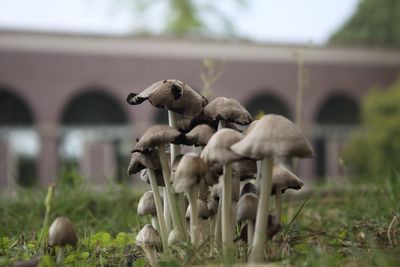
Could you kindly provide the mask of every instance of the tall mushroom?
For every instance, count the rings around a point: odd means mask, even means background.
[[[200,231],[198,221],[197,194],[197,185],[203,177],[207,174],[208,168],[206,163],[202,160],[198,154],[191,152],[193,153],[188,153],[183,156],[178,165],[176,171],[174,175],[173,186],[177,193],[185,193],[188,199],[191,206],[190,223],[190,230],[191,242],[194,247],[197,247],[199,243],[199,239]]]
[[[233,153],[228,149],[231,145],[241,140],[243,135],[240,133],[231,129],[221,129],[212,136],[207,145],[201,153],[201,157],[211,166],[215,164],[224,165],[223,170],[222,208],[222,242],[224,255],[228,258],[232,255],[233,241],[232,193],[232,162],[237,161],[242,159],[242,157]]]
[[[255,228],[256,233],[254,237],[250,259],[251,262],[259,262],[263,260],[266,240],[266,234],[268,222],[268,214],[269,200],[271,193],[273,156],[292,157],[313,157],[313,152],[312,147],[296,126],[290,121],[283,116],[270,114],[272,115],[265,115],[243,139],[237,143],[231,146],[231,150],[235,153],[242,156],[257,160],[261,160],[261,168],[260,191],[259,201],[264,204],[258,206],[257,216]]]
[[[63,266],[65,250],[66,245],[76,246],[78,241],[78,237],[73,224],[68,218],[64,217],[59,217],[54,220],[49,229],[48,242],[50,246],[58,246],[57,257],[57,266]]]
[[[160,237],[156,230],[152,225],[148,224],[146,224],[139,232],[136,238],[136,244],[140,246],[144,252],[151,266],[157,266],[157,248],[160,244],[161,242]]]

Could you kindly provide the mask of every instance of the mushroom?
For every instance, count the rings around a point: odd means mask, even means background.
[[[281,222],[282,202],[282,194],[288,189],[300,190],[304,183],[297,176],[281,164],[273,164],[272,185],[272,189],[271,194],[274,195],[275,193],[276,203],[276,216],[279,223]]]
[[[255,228],[255,235],[250,256],[250,262],[258,262],[263,260],[266,239],[266,235],[268,220],[268,216],[269,198],[271,194],[272,178],[272,165],[274,156],[292,157],[313,157],[313,152],[312,147],[296,126],[290,121],[283,116],[270,114],[272,115],[265,115],[242,140],[231,146],[231,150],[238,155],[257,160],[261,160],[260,197],[259,201],[264,205],[258,205],[257,218]]]
[[[248,252],[250,252],[253,239],[254,229],[254,222],[256,218],[257,212],[258,200],[258,196],[252,193],[246,193],[240,198],[238,203],[237,206],[238,207],[237,212],[236,220],[239,222],[246,221],[247,223],[247,232],[248,248]]]
[[[65,248],[68,244],[75,247],[78,241],[78,237],[73,224],[68,218],[64,217],[59,217],[54,220],[49,229],[48,241],[49,245],[54,246],[58,246],[57,257],[57,266],[63,266],[65,250]]]
[[[37,267],[39,265],[40,259],[38,257],[34,257],[34,258],[27,260],[20,260],[15,262],[10,265],[10,267]]]
[[[202,238],[202,240],[205,240],[207,235],[207,229],[206,224],[207,220],[210,216],[210,214],[206,201],[205,201],[201,199],[197,199],[198,218],[199,220],[199,229],[200,235]],[[191,219],[191,210],[192,208],[190,204],[187,208],[186,213],[186,219],[190,221]]]
[[[171,173],[165,150],[165,146],[171,143],[182,144],[186,142],[185,136],[175,129],[165,125],[154,125],[146,130],[142,136],[138,141],[133,151],[139,151],[141,152],[157,150],[162,169],[165,186],[165,197],[166,199],[164,209],[169,209],[172,218],[173,226],[177,228],[182,234],[182,236],[185,236],[185,227],[183,215],[184,215],[177,205],[177,197],[174,193],[171,187],[170,178]],[[167,241],[167,237],[165,237],[161,231],[163,243]],[[173,229],[166,229],[169,231]]]
[[[157,216],[157,210],[154,198],[154,195],[152,191],[148,191],[144,193],[140,199],[137,207],[137,211],[138,215],[150,215],[151,217],[151,222],[154,228],[158,231],[160,229]]]
[[[208,169],[207,164],[202,160],[198,154],[192,152],[184,155],[181,159],[177,167],[174,177],[173,183],[173,187],[177,193],[185,193],[189,201],[189,203],[192,207],[191,209],[190,232],[191,242],[194,247],[197,247],[199,243],[199,227],[198,220],[197,197],[197,185],[202,177],[206,176]]]
[[[207,145],[208,142],[212,135],[216,132],[215,129],[207,124],[200,124],[195,127],[189,132],[186,134],[186,138],[190,144],[194,145],[195,146],[203,146]]]
[[[222,190],[222,233],[222,240],[224,255],[229,259],[233,245],[233,236],[232,207],[232,162],[243,159],[244,158],[230,151],[228,147],[241,140],[243,135],[240,133],[231,129],[221,129],[212,136],[207,145],[201,153],[201,157],[211,166],[217,164],[223,165],[223,177],[222,181],[223,185]],[[236,186],[239,187],[239,182]]]
[[[136,244],[140,246],[144,252],[151,266],[156,266],[157,264],[157,248],[161,243],[160,237],[158,233],[155,228],[151,225],[150,224],[146,224],[139,232],[137,236],[136,237]]]
[[[246,182],[248,183],[244,184],[242,188],[240,194],[240,196],[241,198],[244,194],[251,193],[258,195],[258,191],[255,185],[251,182]]]

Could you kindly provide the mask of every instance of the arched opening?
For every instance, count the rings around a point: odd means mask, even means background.
[[[11,88],[6,86],[0,86],[0,138],[4,144],[3,156],[7,157],[7,164],[5,164],[0,179],[12,179],[18,184],[24,186],[30,186],[36,183],[37,177],[37,170],[36,161],[39,151],[39,138],[37,133],[34,129],[34,116],[25,100]]]
[[[348,137],[351,130],[359,124],[360,120],[360,111],[358,103],[355,100],[344,94],[335,94],[326,99],[320,106],[315,118],[316,125],[317,125],[315,133],[316,133],[315,145],[317,157],[316,172],[317,177],[336,176],[340,176],[340,152],[341,146]]]
[[[287,105],[283,101],[271,94],[265,93],[267,94],[260,94],[253,97],[251,99],[245,106],[252,116],[255,117],[260,114],[271,114],[269,113],[282,115],[288,118],[292,117],[289,109]]]
[[[128,125],[128,117],[120,102],[107,92],[107,90],[101,87],[91,87],[83,90],[69,101],[61,115],[62,135],[60,150],[62,163],[61,168],[61,177],[68,180],[64,182],[75,183],[69,174],[77,171],[85,176],[94,176],[84,178],[93,179],[97,182],[104,182],[104,179],[116,179],[121,180],[126,177],[126,172],[130,142],[130,129]],[[96,179],[103,179],[103,181],[96,181]]]

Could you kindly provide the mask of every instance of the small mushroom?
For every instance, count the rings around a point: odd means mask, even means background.
[[[136,237],[136,244],[140,246],[144,252],[151,266],[156,266],[157,264],[157,248],[161,243],[160,237],[158,233],[155,228],[151,225],[150,224],[146,224],[139,232],[137,236]]]
[[[68,244],[75,247],[78,241],[78,237],[73,224],[68,218],[64,217],[59,217],[54,220],[49,229],[48,241],[49,245],[54,246],[58,246],[57,257],[57,262],[56,260],[58,266],[63,266],[65,250],[65,248]]]
[[[128,172],[127,170],[128,175],[132,175],[139,172],[144,169],[146,169],[146,166],[154,170],[160,170],[161,168],[161,164],[159,160],[158,155],[155,151],[151,151],[147,152],[133,152],[131,156],[130,162],[128,168]]]
[[[145,215],[150,215],[151,217],[151,221],[154,228],[158,231],[160,230],[159,225],[157,217],[157,211],[153,193],[152,191],[148,191],[144,193],[140,199],[137,207],[137,211],[138,215],[142,216]]]
[[[200,124],[195,127],[189,132],[186,134],[186,138],[190,144],[192,144],[195,146],[206,146],[208,142],[212,135],[216,132],[214,128],[206,124]]]
[[[257,216],[255,230],[255,235],[250,256],[250,262],[259,262],[263,260],[266,241],[266,233],[268,226],[268,217],[269,199],[271,194],[272,180],[272,168],[274,156],[294,157],[309,157],[313,156],[313,151],[311,146],[298,128],[290,121],[283,116],[271,114],[264,116],[242,140],[231,146],[231,150],[235,153],[241,156],[261,161],[260,197],[259,201],[264,204],[258,206]]]
[[[247,228],[248,248],[248,252],[250,252],[253,239],[254,229],[254,221],[256,220],[257,212],[258,200],[258,196],[252,193],[245,193],[240,199],[237,205],[238,209],[237,208],[237,213],[236,220],[239,222],[247,221]]]
[[[205,106],[203,111],[205,119],[210,120],[215,120],[227,122],[236,123],[242,125],[246,125],[252,123],[253,119],[249,112],[236,100],[232,98],[221,97],[217,97]]]

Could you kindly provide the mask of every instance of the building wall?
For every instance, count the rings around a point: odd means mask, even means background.
[[[224,44],[216,44],[178,43],[183,47],[196,46],[192,53],[182,49],[184,56],[174,56],[177,51],[163,54],[156,49],[165,49],[164,44],[169,47],[175,47],[169,41],[155,40],[141,50],[133,51],[124,47],[130,42],[134,45],[136,40],[117,40],[124,44],[115,48],[117,52],[111,51],[107,45],[108,39],[83,37],[78,40],[67,36],[56,37],[26,34],[27,43],[23,43],[24,33],[0,34],[0,84],[10,88],[26,102],[33,114],[35,127],[40,136],[41,149],[37,164],[41,183],[47,183],[53,181],[58,170],[59,158],[58,148],[61,128],[60,119],[69,101],[88,87],[99,86],[119,102],[128,116],[132,131],[132,138],[135,138],[154,122],[157,110],[147,102],[137,106],[129,106],[125,100],[129,92],[139,92],[155,81],[168,78],[173,78],[185,81],[198,90],[202,85],[200,78],[202,58],[210,51],[210,55],[227,61],[222,76],[213,87],[215,96],[225,96],[235,98],[245,105],[254,98],[264,94],[271,94],[286,104],[291,114],[295,113],[297,78],[298,67],[296,59],[290,56],[295,47],[289,48],[266,47],[243,45],[227,46],[227,53],[223,51]],[[345,95],[359,103],[363,95],[372,87],[385,87],[394,81],[400,70],[400,53],[380,51],[360,51],[348,49],[341,53],[318,48],[308,62],[305,58],[305,66],[309,73],[309,83],[304,93],[303,118],[303,129],[311,138],[316,117],[323,103],[332,96],[339,93]],[[315,175],[314,160],[305,160],[300,169],[303,175],[311,180]],[[89,39],[96,52],[79,48],[79,41]],[[50,45],[48,50],[39,48],[40,41]],[[61,38],[70,41],[61,45],[55,41]],[[233,49],[238,49],[238,57],[233,53]],[[359,53],[359,57],[345,57]],[[249,52],[249,58],[240,56]],[[280,58],[281,51],[288,51]],[[261,55],[252,54],[253,49]],[[219,57],[215,52],[220,51]],[[54,40],[54,47],[50,46]]]

